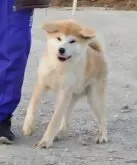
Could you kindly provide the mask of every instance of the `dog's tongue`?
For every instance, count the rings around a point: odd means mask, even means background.
[[[60,54],[58,54],[57,57],[60,61],[65,61],[69,59],[70,57],[71,59],[71,56],[67,56],[67,57]]]
[[[67,57],[60,54],[58,54],[58,57],[63,59],[67,59]]]

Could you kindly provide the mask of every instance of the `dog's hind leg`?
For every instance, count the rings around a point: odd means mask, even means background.
[[[106,119],[106,103],[105,98],[106,100],[105,96],[106,98],[105,90],[106,82],[104,79],[103,81],[99,81],[94,84],[93,86],[88,89],[87,95],[87,99],[90,106],[93,110],[97,118],[98,122],[99,129],[99,133],[96,143],[103,143],[107,142],[107,136]]]
[[[61,122],[65,113],[66,113],[67,108],[70,103],[72,98],[72,94],[68,91],[70,90],[65,90],[64,92],[64,90],[60,92],[59,95],[55,109],[52,119],[49,124],[45,133],[40,141],[37,145],[38,147],[47,148],[51,147],[53,143],[53,141],[58,132],[59,128],[61,124]]]
[[[27,115],[26,115],[24,123],[23,128],[24,135],[28,136],[33,134],[33,133],[35,130],[35,126],[34,122],[36,109],[38,103],[40,99],[41,92],[42,92],[44,88],[44,84],[38,81],[37,81],[36,85],[35,85],[33,93],[27,110]]]

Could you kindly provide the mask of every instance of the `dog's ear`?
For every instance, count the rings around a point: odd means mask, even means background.
[[[89,40],[95,37],[96,35],[96,31],[94,29],[88,28],[83,28],[79,33],[82,38]]]
[[[48,33],[53,33],[58,32],[58,28],[56,23],[47,23],[43,25],[42,28],[42,29]]]

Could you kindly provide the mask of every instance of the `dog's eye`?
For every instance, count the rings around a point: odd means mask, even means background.
[[[68,43],[72,43],[71,44],[76,42],[76,40],[72,40]]]
[[[59,37],[56,38],[58,39],[56,40],[61,41],[61,38]]]

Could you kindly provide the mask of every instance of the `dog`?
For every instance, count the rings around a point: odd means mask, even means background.
[[[38,147],[43,148],[49,148],[53,146],[54,140],[59,134],[63,136],[67,133],[72,110],[75,104],[81,97],[86,96],[87,98],[87,102],[92,109],[96,116],[98,121],[99,133],[96,142],[100,144],[108,142],[107,135],[107,126],[106,117],[107,113],[106,106],[106,97],[107,79],[108,71],[106,59],[104,55],[104,48],[97,36],[96,32],[93,28],[85,27],[81,26],[76,20],[70,19],[62,20],[52,21],[44,24],[43,29],[47,35],[47,44],[46,53],[41,57],[37,75],[37,81],[28,107],[26,116],[23,127],[24,136],[28,136],[32,135],[35,129],[34,123],[36,109],[39,102],[42,91],[47,90],[45,91],[51,90],[57,92],[57,101],[54,113],[45,133],[42,138],[37,144]]]

